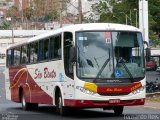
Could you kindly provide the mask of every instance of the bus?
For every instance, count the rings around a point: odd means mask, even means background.
[[[62,115],[65,115],[68,109],[79,108],[99,108],[113,110],[116,115],[121,115],[123,112],[124,106],[144,105],[145,99],[145,88],[146,82],[145,69],[144,42],[142,38],[142,34],[139,29],[132,26],[119,24],[107,23],[91,23],[89,24],[79,24],[68,26],[43,34],[34,37],[24,41],[19,42],[9,46],[6,51],[6,75],[5,79],[6,97],[10,100],[22,104],[22,109],[27,110],[38,107],[39,104],[46,104],[55,106],[58,113]]]

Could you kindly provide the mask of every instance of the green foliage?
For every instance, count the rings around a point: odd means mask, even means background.
[[[3,21],[1,27],[1,29],[8,30],[10,27],[10,23],[7,21]]]
[[[30,7],[27,8],[23,10],[24,17],[28,19],[29,21],[33,15],[33,9]]]
[[[93,12],[97,12],[100,13],[100,18],[99,22],[104,22],[111,23],[109,22],[116,23],[126,24],[126,23],[131,25],[136,26],[136,21],[138,25],[138,18],[139,0],[104,0],[100,0],[100,2],[92,6]],[[158,42],[158,37],[157,37],[160,32],[160,0],[150,0],[148,1],[149,7],[149,36],[152,41],[154,45],[155,46],[160,45],[160,39]],[[136,13],[137,15],[137,22],[136,19]]]
[[[59,15],[58,11],[54,10],[51,11],[45,15],[45,19],[46,21],[57,20],[59,17]]]

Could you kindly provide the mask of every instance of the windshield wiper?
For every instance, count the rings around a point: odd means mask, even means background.
[[[99,77],[102,73],[105,67],[106,67],[110,60],[110,48],[109,51],[109,58],[107,59],[106,60],[101,68],[98,73],[96,77],[93,81],[93,83],[95,83],[97,79],[98,77],[99,79]]]
[[[135,81],[134,80],[133,76],[126,65],[124,59],[121,57],[122,58],[118,59],[118,63],[121,63],[127,72],[130,77],[131,82]]]

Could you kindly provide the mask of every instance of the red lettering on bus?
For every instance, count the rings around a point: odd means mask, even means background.
[[[56,76],[56,72],[54,70],[50,72],[46,66],[44,69],[44,78],[55,78]]]
[[[35,75],[37,75],[33,78],[36,79],[41,79],[42,77],[42,73],[37,69],[39,68],[35,69]]]

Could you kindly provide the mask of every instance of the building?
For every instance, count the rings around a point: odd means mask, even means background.
[[[6,57],[6,49],[8,46],[9,45],[13,43],[14,41],[14,43],[25,40],[37,35],[45,33],[51,31],[49,30],[14,30],[14,40],[13,42],[12,35],[12,31],[10,30],[0,30],[0,65],[5,64],[6,59],[5,55]]]
[[[28,7],[32,6],[33,2],[33,0],[14,0],[14,6],[16,6],[19,11],[21,11],[27,8]]]
[[[6,0],[0,0],[0,18],[4,17],[5,14],[8,9],[12,6],[13,6],[14,2],[13,4],[13,0],[10,0],[9,2]]]

